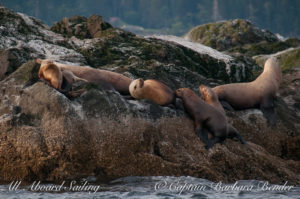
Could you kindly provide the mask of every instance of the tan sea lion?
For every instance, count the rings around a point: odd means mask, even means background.
[[[54,64],[52,63],[47,64],[49,65],[44,66],[44,67],[39,69],[38,75],[39,79],[45,80],[45,81],[49,83],[56,89],[60,90],[62,85],[63,77],[61,70]]]
[[[62,71],[56,64],[48,62],[50,63],[39,68],[38,76],[40,79],[45,81],[51,85],[53,87],[62,92],[66,92],[72,89],[72,84],[78,81],[82,81],[87,82],[87,80],[80,78],[76,76],[71,72],[66,70]]]
[[[129,86],[132,80],[129,78],[121,74],[105,70],[97,69],[92,68],[88,66],[76,66],[63,64],[46,59],[44,60],[37,59],[36,62],[40,64],[41,64],[41,68],[48,65],[49,63],[53,63],[58,66],[61,70],[62,71],[68,71],[73,73],[76,77],[87,80],[89,82],[94,83],[100,85],[103,89],[108,90],[115,90],[125,95],[129,95]]]
[[[187,88],[180,88],[175,91],[176,96],[182,99],[184,107],[189,114],[194,120],[195,128],[196,133],[205,144],[205,148],[208,149],[212,147],[215,143],[222,142],[227,138],[232,138],[236,137],[240,140],[243,145],[245,142],[234,128],[228,127],[226,116],[223,113],[207,103],[203,100],[195,93],[191,89]],[[204,130],[208,130],[212,134],[213,138],[209,139],[206,131]]]
[[[265,63],[263,72],[258,76],[256,80],[248,83],[237,83],[221,85],[212,89],[218,96],[219,100],[228,102],[227,103],[235,109],[245,109],[259,107],[262,111],[264,115],[272,125],[276,122],[276,115],[274,107],[274,99],[279,88],[282,78],[282,74],[280,66],[278,62],[275,57],[273,57],[268,59]]]
[[[129,89],[131,96],[136,99],[147,99],[156,103],[160,105],[165,106],[173,103],[174,105],[176,98],[173,90],[161,82],[153,79],[143,80],[142,77],[131,82]]]

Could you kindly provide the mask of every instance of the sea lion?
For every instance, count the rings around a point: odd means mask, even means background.
[[[76,77],[87,80],[89,82],[94,83],[100,85],[103,89],[108,90],[115,90],[125,95],[129,95],[129,86],[132,80],[129,78],[121,74],[105,70],[97,69],[92,68],[88,66],[76,66],[63,64],[46,59],[45,60],[37,59],[36,62],[40,64],[41,64],[41,68],[48,65],[48,64],[52,63],[56,65],[63,71],[68,71],[73,73]]]
[[[194,120],[195,128],[196,133],[205,144],[205,148],[208,149],[212,147],[215,143],[222,142],[227,138],[232,138],[236,137],[240,140],[243,145],[245,142],[234,128],[228,127],[226,116],[221,112],[201,99],[198,95],[188,88],[180,88],[175,91],[176,96],[182,99],[184,107],[189,114]],[[204,130],[207,130],[214,136],[210,139],[208,139],[208,133]]]
[[[280,84],[282,80],[282,74],[280,66],[276,58],[271,56],[265,63],[263,72],[253,81],[248,83],[237,83],[221,85],[212,89],[217,94],[219,99],[227,102],[231,106],[235,109],[245,109],[259,107],[262,111],[264,115],[272,125],[276,122],[276,113],[274,107],[274,99],[279,88]]]
[[[60,90],[62,85],[63,77],[61,70],[54,64],[52,63],[47,64],[49,65],[44,66],[44,67],[39,69],[38,75],[39,79],[43,80],[49,83],[56,89]]]
[[[129,89],[131,96],[136,99],[147,99],[156,103],[157,104],[164,106],[168,105],[173,103],[175,106],[175,99],[176,101],[175,95],[173,90],[161,82],[153,79],[143,80],[142,77],[131,82]]]
[[[225,111],[223,107],[220,102],[219,103],[218,97],[214,91],[209,87],[204,85],[200,85],[199,90],[204,99],[204,101],[222,113],[225,117],[227,123],[227,119]],[[232,138],[236,137],[244,144],[246,143],[240,135],[236,128],[232,126],[232,125],[228,123],[227,128],[227,136],[228,138]]]
[[[62,92],[67,92],[71,90],[72,86],[72,84],[78,81],[82,81],[87,82],[86,80],[75,76],[72,72],[68,71],[63,71],[55,64],[50,62],[46,65],[45,65],[39,69],[38,76],[41,80],[43,80],[48,83],[53,87]]]

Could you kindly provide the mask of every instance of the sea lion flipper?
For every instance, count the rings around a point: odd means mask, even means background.
[[[275,125],[275,124],[277,120],[277,116],[274,105],[274,100],[272,96],[271,96],[264,98],[261,103],[260,106],[261,111],[262,111],[264,116],[268,121],[271,125]]]
[[[221,105],[225,108],[223,109],[226,109],[230,111],[234,111],[234,109],[227,101],[221,100],[220,101]]]
[[[196,133],[200,138],[201,141],[205,143],[203,144],[207,145],[205,146],[209,145],[208,134],[205,130],[206,129],[201,128],[203,129],[196,128],[195,133],[196,131]]]
[[[238,132],[236,128],[235,129],[232,125],[228,125],[227,128],[227,137],[232,139],[236,137],[242,144],[246,144],[245,140],[241,137],[240,133]]]

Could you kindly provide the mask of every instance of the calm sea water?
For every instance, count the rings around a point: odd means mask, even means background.
[[[293,198],[300,199],[300,187],[295,187],[289,186],[288,182],[278,185],[269,184],[268,182],[252,180],[242,181],[238,181],[232,184],[225,184],[221,182],[212,182],[204,179],[189,177],[128,177],[115,180],[107,184],[101,184],[91,183],[85,180],[80,181],[64,182],[56,185],[39,183],[38,181],[29,185],[23,186],[13,186],[18,184],[18,182],[13,182],[7,185],[0,185],[0,198],[3,199],[91,199],[117,199],[121,198],[152,199],[171,199],[176,198],[180,199],[195,198],[195,199],[202,198],[235,198],[264,199],[268,198],[277,199],[288,199]]]

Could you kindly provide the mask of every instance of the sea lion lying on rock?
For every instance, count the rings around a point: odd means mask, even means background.
[[[147,99],[154,102],[159,105],[165,106],[170,104],[174,104],[175,106],[175,99],[176,101],[175,95],[173,90],[161,82],[156,80],[151,79],[145,80],[144,80],[140,78],[131,82],[129,89],[131,96],[136,99]]]
[[[195,128],[196,133],[205,144],[205,148],[208,149],[212,147],[216,143],[224,141],[227,138],[232,138],[236,137],[240,140],[243,145],[245,142],[241,137],[235,128],[230,125],[228,125],[226,117],[223,113],[207,103],[203,100],[190,89],[188,88],[180,88],[175,91],[176,96],[182,99],[184,107],[189,114],[194,120]],[[208,139],[208,133],[204,130],[208,130],[212,134],[213,138]]]
[[[132,80],[129,78],[121,74],[105,70],[97,69],[92,68],[88,66],[76,66],[63,64],[55,62],[51,60],[46,59],[44,60],[38,59],[35,61],[39,64],[41,64],[40,71],[43,71],[45,67],[52,64],[56,65],[62,72],[66,71],[77,79],[83,79],[87,81],[88,82],[94,83],[101,86],[103,89],[108,90],[115,90],[125,95],[129,95],[129,86]]]
[[[72,86],[72,84],[78,81],[82,81],[87,82],[85,79],[79,78],[75,76],[72,72],[67,71],[63,71],[56,65],[52,63],[48,63],[50,64],[45,65],[42,67],[40,67],[38,74],[39,79],[43,80],[48,83],[53,87],[58,90],[62,92],[67,92],[71,90]]]
[[[274,99],[279,88],[280,84],[282,80],[282,74],[280,66],[276,58],[271,56],[265,63],[263,72],[258,76],[256,80],[248,83],[237,83],[221,85],[212,89],[217,95],[220,100],[226,101],[229,105],[235,109],[245,109],[259,107],[262,111],[264,115],[272,125],[276,123],[276,113],[274,107]]]

